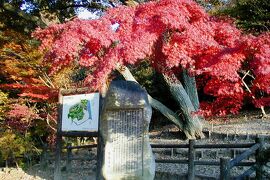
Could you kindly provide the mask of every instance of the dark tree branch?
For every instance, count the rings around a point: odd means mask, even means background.
[[[2,3],[1,5],[0,3],[0,8],[4,9],[4,10],[13,14],[17,16],[26,20],[27,21],[29,21],[37,25],[38,26],[42,27],[46,27],[46,24],[42,21],[41,20],[39,17],[32,15],[30,15],[21,10],[14,7],[11,4],[7,3]]]
[[[45,22],[43,20],[40,16],[37,16],[28,14],[22,10],[21,10],[18,8],[11,5],[12,4],[2,2],[1,4],[0,2],[0,9],[2,9],[7,12],[8,12],[14,16],[21,18],[38,26],[42,28],[45,28],[48,24]],[[94,2],[90,3],[80,4],[72,4],[63,6],[59,6],[54,10],[62,10],[70,8],[83,7],[88,8],[99,9],[103,11],[106,10],[107,7],[106,7],[101,4]],[[44,10],[51,10],[47,8],[45,9],[41,9]]]

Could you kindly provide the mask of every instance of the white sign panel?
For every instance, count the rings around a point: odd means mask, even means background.
[[[98,131],[99,109],[99,93],[92,93],[88,94],[81,94],[77,95],[63,96],[63,101],[62,120],[62,131]]]

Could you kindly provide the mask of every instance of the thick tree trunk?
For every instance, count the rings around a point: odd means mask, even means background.
[[[203,129],[202,123],[199,117],[195,114],[196,110],[193,105],[192,101],[191,101],[189,96],[183,86],[181,82],[175,77],[170,77],[166,75],[162,74],[169,87],[170,91],[174,98],[177,102],[182,111],[184,119],[185,119],[184,126],[184,132],[186,132],[187,136],[189,139],[196,138],[203,138],[204,136],[202,132],[202,127]]]
[[[149,102],[152,107],[160,112],[171,121],[176,124],[179,128],[179,129],[183,130],[183,131],[188,137],[189,133],[185,132],[183,126],[184,128],[183,123],[179,117],[171,110],[167,107],[157,100],[153,98],[148,94],[148,98]],[[126,81],[127,80],[137,82],[136,80],[131,73],[128,68],[119,64],[117,64],[116,67],[117,70],[122,74]]]
[[[187,70],[183,70],[182,74],[183,86],[187,93],[194,107],[195,111],[198,111],[200,107],[199,99],[197,90],[196,81],[195,77],[191,77],[188,73]],[[204,125],[205,121],[205,120],[203,116],[199,116],[199,118],[202,122]]]
[[[197,90],[195,77],[188,76],[190,75],[188,74],[187,70],[183,70],[182,75],[184,89],[185,89],[196,111],[200,110],[199,109],[199,102]]]

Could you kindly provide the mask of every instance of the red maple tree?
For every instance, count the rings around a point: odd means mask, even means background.
[[[183,69],[187,69],[190,75],[199,77],[205,94],[209,95],[214,99],[210,102],[204,102],[200,105],[204,115],[222,115],[238,112],[243,104],[243,100],[247,94],[243,83],[242,76],[239,72],[243,70],[250,70],[254,78],[250,87],[252,96],[256,96],[254,102],[259,106],[269,105],[270,81],[270,34],[266,33],[258,37],[244,34],[236,28],[231,19],[221,19],[209,16],[197,3],[191,0],[160,0],[141,4],[134,7],[122,6],[110,9],[98,20],[83,20],[77,19],[61,24],[56,24],[44,29],[37,29],[32,35],[42,42],[41,49],[46,51],[46,61],[52,64],[51,73],[55,73],[62,68],[68,66],[73,62],[93,70],[85,79],[85,84],[98,90],[106,80],[108,76],[115,68],[116,64],[124,65],[136,63],[146,59],[161,73],[174,73]],[[256,91],[262,91],[266,94],[263,98],[257,99]],[[111,28],[118,25],[116,29]]]

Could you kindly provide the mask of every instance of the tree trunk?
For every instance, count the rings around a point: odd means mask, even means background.
[[[199,99],[197,90],[196,81],[195,77],[191,77],[188,73],[187,70],[183,70],[182,74],[183,86],[187,93],[194,107],[195,111],[198,111],[200,107]],[[202,122],[204,125],[205,121],[205,120],[203,116],[199,116],[199,118]]]
[[[183,86],[181,82],[175,77],[170,77],[166,75],[162,74],[169,87],[171,93],[181,109],[183,114],[182,114],[185,120],[184,125],[184,132],[186,132],[187,136],[189,139],[196,138],[203,138],[204,136],[202,132],[202,123],[198,116],[199,115],[194,114],[196,111],[190,98]]]
[[[187,70],[183,70],[182,75],[184,89],[185,89],[196,111],[200,110],[199,109],[199,102],[197,90],[195,77],[188,76],[190,75],[188,74]]]

